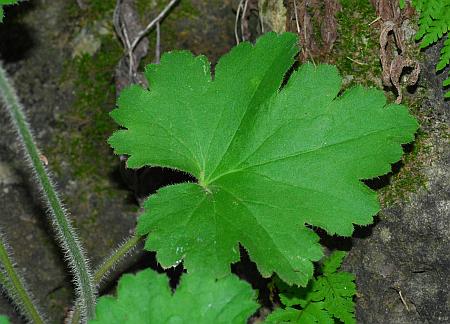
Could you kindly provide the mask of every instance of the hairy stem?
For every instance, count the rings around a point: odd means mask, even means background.
[[[49,209],[49,214],[58,237],[58,240],[65,254],[75,279],[76,291],[79,300],[81,301],[83,318],[90,319],[94,317],[95,313],[95,287],[92,282],[89,266],[76,234],[65,212],[61,202],[49,176],[47,170],[41,160],[40,154],[32,135],[22,108],[14,89],[11,85],[8,79],[5,71],[0,62],[0,98],[2,98],[5,104],[15,130],[22,145],[26,153],[29,164],[33,170]]]
[[[121,244],[117,249],[112,252],[96,270],[94,274],[94,283],[98,286],[106,277],[109,272],[127,255],[131,252],[142,239],[142,237],[136,234],[130,237]]]
[[[25,287],[23,279],[17,273],[13,265],[14,263],[8,251],[6,243],[2,236],[0,234],[0,261],[1,265],[0,274],[0,283],[5,289],[8,295],[15,304],[21,310],[21,314],[29,321],[34,323],[43,324],[44,322],[43,318],[34,303],[31,295]]]
[[[126,240],[116,249],[111,253],[97,269],[94,274],[93,278],[94,284],[98,287],[103,280],[105,280],[109,272],[126,256],[132,252],[136,245],[144,238],[135,234]],[[79,305],[80,304],[76,303],[70,319],[67,323],[76,324],[80,323],[80,310]]]

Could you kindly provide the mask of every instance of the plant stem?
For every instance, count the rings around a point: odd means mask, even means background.
[[[106,276],[124,257],[130,253],[143,238],[144,237],[134,234],[125,241],[107,257],[101,265],[97,269],[94,274],[93,278],[94,284],[98,287],[103,280],[105,280]],[[70,319],[68,323],[74,324],[78,324],[80,321],[80,311],[79,304],[75,302],[75,306]]]
[[[120,261],[123,258],[131,252],[135,247],[142,239],[142,236],[135,234],[130,237],[125,241],[115,250],[111,253],[109,257],[105,259],[103,263],[97,269],[94,274],[94,284],[97,286],[104,280],[109,271],[115,267]]]
[[[11,259],[6,246],[6,243],[0,234],[0,260],[2,268],[0,271],[0,284],[4,286],[9,296],[19,308],[24,316],[31,322],[41,324],[45,323],[43,319],[32,300],[32,297],[23,284],[24,280],[20,278],[13,265],[14,263]]]
[[[33,170],[49,209],[49,214],[57,234],[58,240],[66,256],[72,272],[75,278],[76,292],[82,305],[82,314],[85,319],[92,319],[95,315],[95,286],[93,285],[89,267],[76,234],[65,212],[61,202],[55,190],[49,175],[40,158],[40,154],[33,138],[21,105],[18,99],[14,89],[9,82],[5,71],[0,62],[0,97],[2,97],[10,116],[13,125],[20,141],[26,151],[28,160]]]

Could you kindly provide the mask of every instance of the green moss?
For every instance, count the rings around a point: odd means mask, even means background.
[[[70,4],[68,4],[68,17],[72,18],[72,19],[76,18],[81,25],[91,22],[104,19],[106,17],[110,17],[112,20],[112,14],[114,10],[116,4],[116,0],[85,0],[88,5],[86,9],[82,10],[75,1],[70,1]]]
[[[380,191],[380,201],[384,207],[400,202],[408,202],[412,193],[416,192],[420,189],[426,187],[428,181],[426,176],[423,171],[428,167],[431,159],[431,151],[432,147],[429,134],[425,130],[429,121],[431,112],[429,111],[424,111],[422,103],[425,95],[420,89],[413,98],[406,99],[406,104],[410,109],[411,113],[416,117],[420,125],[420,127],[416,134],[415,142],[410,145],[411,151],[404,154],[401,161],[401,167],[398,172],[392,174],[390,181],[390,185],[383,187]]]
[[[379,29],[372,24],[377,18],[375,10],[369,1],[351,0],[341,0],[342,10],[338,15],[339,28],[338,33],[338,38],[334,47],[330,62],[336,64],[344,79],[344,89],[356,84],[382,88],[381,77],[382,73],[380,59]],[[410,194],[426,186],[427,179],[423,171],[429,159],[430,152],[429,135],[423,130],[427,127],[423,127],[417,132],[415,142],[407,147],[411,150],[403,155],[401,163],[401,168],[389,176],[390,184],[380,189],[379,194],[382,205],[387,206],[395,203],[408,201]],[[410,108],[411,113],[417,118],[422,127],[428,121],[427,112],[422,110],[422,103],[425,96],[420,90],[413,96],[405,96],[406,105]],[[423,57],[412,39],[407,43],[406,56],[419,60]],[[386,92],[390,102],[395,98],[393,92]],[[406,89],[401,90],[406,94]]]
[[[375,10],[369,1],[351,0],[341,0],[342,10],[337,16],[339,27],[337,40],[333,49],[331,63],[335,64],[345,79],[347,79],[345,87],[351,86],[355,84],[361,84],[367,86],[381,86],[380,80],[381,68],[379,58],[379,31],[370,24],[377,18]]]
[[[117,165],[117,158],[113,156],[105,139],[117,128],[107,113],[115,106],[115,88],[113,80],[115,68],[122,54],[122,49],[116,40],[106,35],[102,40],[101,50],[95,56],[84,55],[68,62],[64,77],[64,82],[73,82],[75,90],[75,100],[69,112],[58,121],[57,128],[61,131],[55,136],[52,146],[48,148],[49,154],[54,157],[60,157],[60,161],[55,161],[55,172],[62,172],[62,163],[68,163],[73,173],[71,176],[78,180],[88,181],[96,191],[108,190],[107,180],[113,170]],[[77,197],[78,201],[83,202],[83,197]]]
[[[142,23],[145,24],[155,17],[161,11],[168,5],[168,1],[158,0],[136,0],[136,9],[142,20]],[[173,9],[170,13],[165,20],[177,17],[178,19],[182,18],[186,18],[191,19],[199,16],[199,11],[195,7],[190,0],[183,0],[178,3]]]
[[[380,190],[380,199],[384,207],[389,206],[395,203],[409,201],[410,195],[422,188],[426,187],[427,179],[423,173],[423,169],[425,165],[425,161],[427,160],[423,158],[429,154],[431,147],[427,142],[428,137],[424,132],[420,131],[418,133],[411,152],[404,155],[402,159],[402,166],[399,172],[393,175],[391,180],[391,184],[385,187]]]
[[[192,37],[192,33],[189,32],[189,23],[200,18],[200,10],[189,0],[183,0],[176,5],[166,17],[161,25],[161,36],[162,50],[166,51],[176,49],[183,48],[183,41],[188,37]],[[158,0],[149,1],[147,0],[137,0],[137,9],[141,18],[141,22],[144,26],[150,21],[167,5],[168,1]],[[149,53],[141,62],[140,70],[143,70],[146,65],[154,62],[155,58],[154,52],[156,41],[156,33],[153,29],[148,36],[150,42]],[[203,50],[201,42],[198,45],[198,55]],[[185,28],[180,28],[178,24],[183,23],[185,24]]]

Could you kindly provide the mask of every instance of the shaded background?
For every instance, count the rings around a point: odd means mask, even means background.
[[[6,8],[6,20],[0,27],[0,56],[15,83],[42,152],[47,158],[57,184],[94,267],[120,242],[133,231],[139,211],[139,198],[165,184],[183,180],[179,175],[160,169],[149,170],[133,185],[121,176],[119,160],[106,143],[106,138],[117,128],[107,113],[115,106],[117,69],[124,50],[115,34],[112,22],[115,0],[85,0],[83,10],[75,0],[37,0]],[[357,275],[357,318],[359,323],[450,323],[449,271],[449,217],[450,211],[449,178],[449,103],[443,100],[442,83],[445,73],[435,75],[434,69],[442,42],[421,53],[412,39],[417,17],[412,15],[402,27],[410,33],[408,53],[422,65],[422,71],[418,85],[404,90],[405,100],[421,125],[415,144],[405,146],[406,156],[394,166],[391,174],[366,182],[379,192],[383,208],[373,226],[357,229],[353,238],[331,238],[322,234],[324,244],[330,249],[342,248],[350,251],[344,267]],[[53,323],[61,323],[73,297],[71,281],[36,191],[4,112],[0,110],[0,224],[13,250],[18,265],[40,305],[44,306]],[[344,79],[344,88],[357,83],[384,89],[389,99],[395,100],[396,90],[382,85],[379,46],[380,27],[370,23],[378,17],[370,1],[342,0],[336,16],[334,41],[330,49],[320,33],[311,31],[309,42],[299,40],[317,51],[302,58],[336,64]],[[161,51],[184,49],[207,56],[213,64],[235,44],[235,18],[239,0],[218,1],[181,0],[161,24]],[[273,307],[268,297],[267,280],[260,278],[251,262],[243,255],[243,260],[233,267],[234,272],[251,282],[260,292],[260,300],[264,308],[253,320],[257,321]],[[132,0],[140,24],[144,25],[158,13],[167,1],[157,0]],[[138,254],[128,260],[121,269],[135,270],[145,266],[158,267],[152,253]],[[253,41],[261,31],[258,27],[258,11],[249,10],[244,36]],[[13,323],[22,323],[5,297],[0,297],[0,312],[11,317]],[[148,35],[149,51],[140,64],[140,68],[155,60],[155,32]],[[285,1],[288,30],[296,31],[292,19],[292,1]],[[168,271],[174,282],[181,272],[179,268]],[[114,276],[105,291],[110,293],[114,286]],[[279,27],[265,24],[266,30]]]

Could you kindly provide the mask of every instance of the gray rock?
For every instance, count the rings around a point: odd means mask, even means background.
[[[379,215],[380,221],[373,228],[373,233],[367,238],[354,240],[354,245],[346,262],[345,269],[354,272],[357,277],[358,294],[357,303],[357,318],[359,323],[450,323],[450,176],[450,147],[449,142],[450,106],[448,101],[444,101],[442,86],[442,81],[446,73],[436,76],[434,72],[442,42],[426,51],[426,59],[422,67],[422,86],[429,90],[420,112],[426,115],[427,122],[421,125],[421,129],[428,137],[429,160],[421,172],[427,177],[427,186],[411,194],[408,201],[399,202],[382,210]]]

